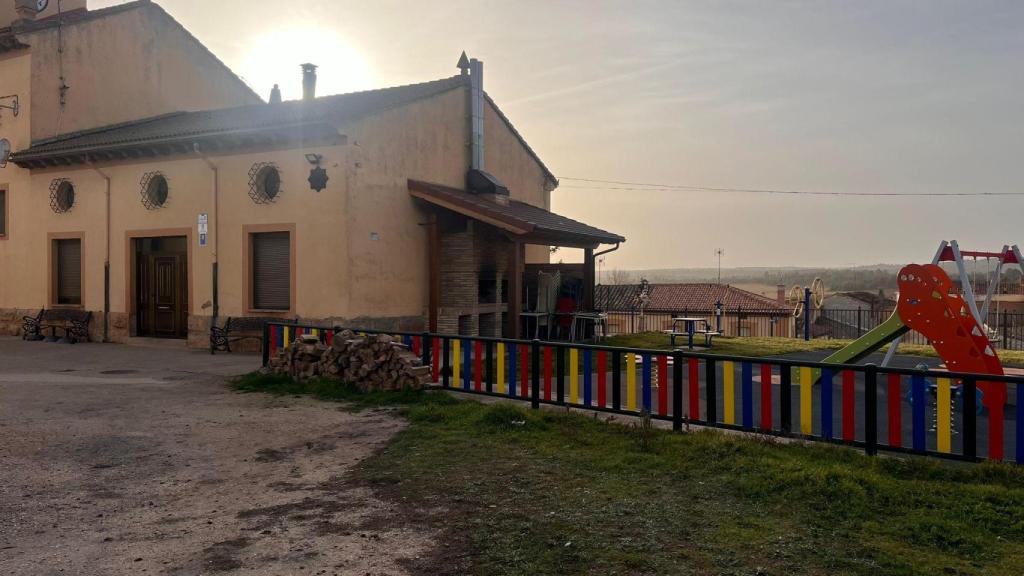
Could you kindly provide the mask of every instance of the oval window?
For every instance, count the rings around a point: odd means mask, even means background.
[[[169,185],[166,177],[159,173],[148,173],[143,177],[142,194],[142,199],[143,203],[147,209],[152,210],[163,207],[167,200],[169,195]]]
[[[250,189],[249,194],[253,201],[259,204],[271,203],[275,201],[281,191],[281,178],[279,169],[275,165],[268,163],[256,163],[250,171]]]
[[[75,190],[74,186],[70,180],[58,179],[51,184],[50,206],[55,213],[65,213],[71,210],[75,202]]]

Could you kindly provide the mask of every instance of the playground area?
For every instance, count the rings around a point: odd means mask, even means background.
[[[820,304],[825,289],[818,282],[802,290],[803,302],[794,316],[804,316],[804,348],[794,346],[789,352],[804,353],[832,349],[828,353],[791,358],[778,350],[757,355],[713,350],[709,336],[704,350],[694,350],[692,339],[697,322],[689,322],[686,346],[676,346],[677,328],[664,331],[665,345],[639,347],[613,342],[580,343],[506,339],[466,335],[383,332],[393,344],[411,350],[430,370],[430,380],[443,388],[530,401],[533,407],[550,404],[668,420],[677,431],[686,423],[856,446],[871,454],[884,450],[974,461],[981,459],[1024,461],[1024,376],[1017,370],[1006,371],[992,343],[998,336],[983,322],[995,291],[991,287],[979,305],[965,269],[964,257],[998,258],[997,279],[1004,265],[1021,266],[1020,250],[1015,246],[996,253],[961,251],[956,241],[943,241],[931,264],[909,264],[898,272],[898,304],[888,320],[851,342],[811,346],[809,311]],[[338,328],[271,322],[264,328],[264,366],[272,358],[293,358],[298,345],[330,347]],[[901,338],[913,331],[928,339],[932,360],[899,357]],[[957,288],[940,263],[951,262],[961,271]],[[355,334],[377,332],[355,329]]]

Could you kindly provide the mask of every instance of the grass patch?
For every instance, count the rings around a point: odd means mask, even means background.
[[[384,450],[361,465],[355,474],[397,504],[407,523],[441,531],[439,552],[428,566],[441,574],[722,574],[726,575],[879,574],[1020,574],[1024,569],[1024,469],[994,464],[968,466],[933,461],[867,457],[852,449],[791,444],[713,432],[675,434],[642,426],[618,426],[580,415],[553,411],[531,411],[509,403],[484,404],[462,401],[404,406],[411,424]]]
[[[851,343],[851,340],[830,339],[813,339],[809,341],[791,338],[757,337],[738,337],[723,336],[714,338],[712,349],[694,349],[702,353],[735,356],[760,357],[775,357],[798,352],[838,350]],[[647,332],[643,333],[613,336],[604,340],[602,344],[619,347],[653,349],[670,349],[669,336],[659,332]],[[911,344],[901,344],[899,348],[900,354],[929,357],[939,357],[932,346]],[[997,350],[1000,360],[1007,365],[1024,365],[1024,351]],[[879,352],[885,352],[889,347],[880,348]],[[677,343],[685,344],[685,341],[677,339]]]
[[[362,392],[354,385],[326,379],[316,379],[306,382],[299,382],[287,376],[254,372],[237,378],[231,382],[231,388],[241,392],[262,392],[281,396],[286,395],[309,395],[321,400],[343,402],[356,411],[364,409],[386,406],[405,406],[456,402],[450,396],[438,394],[433,394],[423,390],[410,390],[371,392],[367,393]]]

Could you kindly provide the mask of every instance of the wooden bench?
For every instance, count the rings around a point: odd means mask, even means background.
[[[219,350],[231,353],[231,343],[249,339],[259,339],[262,345],[263,328],[266,322],[290,323],[295,321],[278,318],[254,317],[227,317],[223,325],[218,327],[214,322],[210,330],[210,351],[213,355]]]
[[[82,341],[89,342],[89,326],[93,312],[76,309],[59,308],[41,310],[40,314],[34,319],[30,317],[24,317],[24,330],[23,339],[40,340],[44,338],[44,332],[49,330],[50,335],[44,339],[50,341],[64,340],[69,343],[76,343]],[[57,335],[59,329],[63,334],[59,339]]]

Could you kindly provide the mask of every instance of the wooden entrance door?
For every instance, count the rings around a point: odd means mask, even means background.
[[[143,336],[170,338],[187,338],[187,255],[175,250],[177,242],[169,242],[159,239],[141,239],[138,244],[136,255],[137,269],[136,275],[137,299],[138,335]]]

